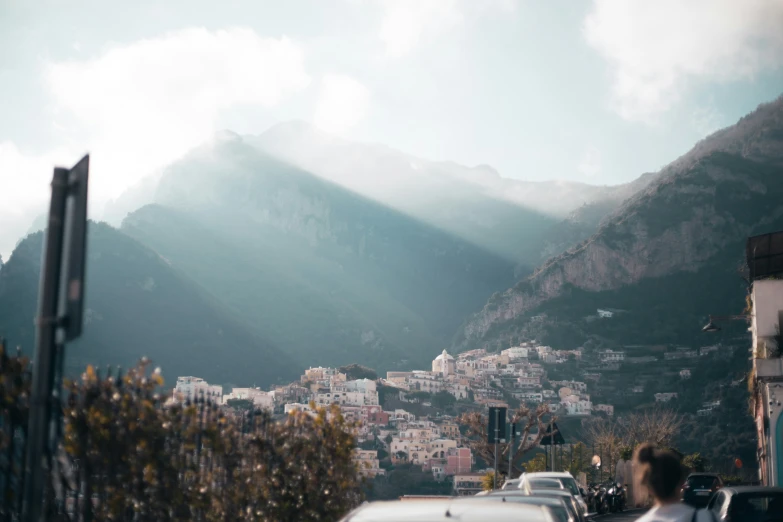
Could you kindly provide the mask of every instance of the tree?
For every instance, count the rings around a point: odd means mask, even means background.
[[[203,398],[172,405],[167,395],[159,393],[164,381],[159,370],[148,372],[149,362],[144,361],[123,375],[101,375],[90,365],[79,380],[64,383],[62,409],[63,433],[48,480],[56,486],[48,491],[59,498],[94,498],[94,502],[78,502],[79,520],[115,521],[144,520],[200,520],[207,522],[222,520],[337,520],[361,501],[360,479],[353,455],[356,446],[355,425],[345,420],[336,406],[318,409],[313,413],[295,412],[276,422],[268,412],[223,409]],[[8,357],[0,341],[0,394],[5,402],[0,417],[4,430],[25,425],[29,414],[30,378],[28,362],[21,357]],[[63,505],[52,496],[46,504],[46,520],[65,520],[63,513],[55,512]],[[12,437],[0,437],[0,451],[5,455],[21,454]],[[19,466],[12,466],[6,473],[6,494],[12,494],[19,477],[12,477]]]
[[[706,465],[706,459],[702,457],[700,453],[697,452],[692,454],[688,455],[683,458],[683,464],[693,472],[701,472],[705,471]]]
[[[456,403],[456,398],[452,394],[447,391],[441,391],[432,395],[432,405],[442,409],[446,409],[452,406]]]
[[[548,423],[556,421],[556,417],[551,416],[547,404],[541,404],[534,410],[526,405],[521,405],[512,415],[512,421],[521,433],[518,439],[519,443],[512,456],[512,468],[517,476],[523,471],[519,463],[521,457],[539,445],[546,432]],[[458,420],[459,424],[465,428],[467,442],[473,453],[483,460],[488,463],[494,462],[494,451],[495,445],[488,442],[488,418],[480,412],[463,413]],[[500,443],[498,447],[498,458],[500,462],[507,462],[511,446],[507,443]],[[528,436],[535,432],[535,437],[528,441]],[[544,423],[545,416],[551,417]]]
[[[546,456],[544,453],[537,453],[532,459],[527,462],[523,464],[524,471],[529,473],[536,472],[541,472],[546,471],[547,467]]]
[[[227,406],[243,411],[250,411],[254,409],[254,404],[252,400],[246,399],[231,399],[226,402]]]
[[[633,413],[626,418],[622,425],[622,432],[623,438],[627,445],[634,447],[643,442],[649,442],[659,447],[670,446],[673,442],[674,438],[679,432],[683,422],[683,417],[673,409],[657,406],[638,413]]]
[[[482,482],[482,489],[485,491],[491,491],[495,489],[495,477],[494,472],[486,472],[482,477],[481,484]]]
[[[355,363],[349,365],[340,367],[339,371],[346,374],[347,379],[350,380],[364,379],[377,380],[378,378],[376,371],[370,368]]]

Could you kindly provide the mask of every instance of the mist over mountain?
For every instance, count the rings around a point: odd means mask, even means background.
[[[691,151],[662,169],[646,187],[631,196],[602,220],[598,232],[577,246],[543,264],[533,275],[491,298],[482,311],[468,320],[455,339],[455,347],[464,348],[479,344],[502,344],[530,330],[530,316],[548,314],[552,327],[575,332],[569,342],[580,343],[597,328],[613,342],[682,342],[699,332],[699,321],[709,314],[737,313],[744,301],[744,286],[736,271],[742,263],[746,236],[783,229],[783,96],[742,118],[736,125],[720,131],[697,144]],[[597,308],[618,308],[626,311],[607,332],[605,323],[591,323],[585,319]]]
[[[82,372],[87,364],[131,367],[144,355],[163,368],[170,384],[179,375],[199,375],[213,382],[241,382],[267,384],[295,376],[298,369],[287,354],[237,321],[225,307],[154,252],[104,223],[89,223],[84,335],[68,345],[66,371],[71,377]],[[33,355],[35,332],[33,319],[36,313],[43,232],[27,236],[17,247],[0,272],[0,337],[5,337],[10,346],[20,346],[25,354]]]
[[[488,296],[514,281],[514,262],[275,158],[237,136],[223,135],[167,168],[157,187],[156,202],[127,216],[121,230],[146,245],[226,304],[239,319],[304,364],[341,364],[357,362],[379,368],[404,367],[425,362],[450,339],[463,317],[478,309]]]

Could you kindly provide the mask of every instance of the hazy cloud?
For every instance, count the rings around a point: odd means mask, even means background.
[[[192,28],[149,39],[111,48],[96,58],[86,61],[73,61],[51,64],[47,71],[47,79],[58,108],[65,117],[56,121],[64,127],[82,131],[94,153],[92,158],[95,174],[91,188],[95,197],[101,199],[114,197],[145,175],[174,160],[213,134],[219,111],[238,104],[273,106],[289,95],[305,89],[310,80],[303,66],[303,52],[296,43],[286,38],[262,38],[251,30],[239,28],[212,32],[205,29]]]
[[[590,146],[585,149],[578,165],[577,170],[586,177],[593,177],[600,173],[602,169],[601,157],[601,153],[596,147]]]
[[[625,119],[651,122],[678,102],[692,81],[731,81],[751,79],[762,71],[779,67],[783,64],[783,0],[661,0],[653,2],[633,2],[610,0],[594,0],[592,9],[585,20],[583,30],[586,41],[607,59],[613,71],[613,101],[615,110]]]
[[[398,58],[407,54],[412,51],[424,36],[432,37],[445,30],[453,28],[463,22],[463,15],[458,5],[458,0],[383,0],[382,4],[384,13],[379,33],[380,38],[385,46],[387,55],[394,58]]]
[[[368,110],[370,102],[370,92],[363,84],[348,76],[336,74],[329,74],[322,79],[313,124],[325,131],[336,134],[341,134],[357,124],[364,118]]]
[[[54,166],[69,166],[79,159],[78,152],[61,149],[42,155],[26,154],[19,150],[13,142],[0,142],[0,187],[8,198],[0,206],[0,255],[7,259],[19,239],[25,235],[36,217],[46,211]]]

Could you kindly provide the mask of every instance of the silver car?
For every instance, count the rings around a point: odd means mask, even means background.
[[[431,500],[385,501],[368,503],[359,507],[343,518],[341,522],[452,522],[456,520],[463,522],[485,522],[489,520],[493,522],[558,522],[550,508],[542,505],[516,503],[488,502],[486,497],[477,499]]]

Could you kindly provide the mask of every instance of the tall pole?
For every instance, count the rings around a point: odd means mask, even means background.
[[[494,485],[493,489],[497,489],[498,475],[498,450],[499,428],[499,408],[495,408],[495,443],[494,450],[495,454],[494,471]]]
[[[23,519],[27,522],[39,522],[47,499],[45,480],[51,469],[51,458],[48,441],[50,429],[53,384],[57,354],[56,337],[58,327],[57,320],[58,299],[63,241],[63,231],[69,169],[55,168],[52,183],[52,194],[43,260],[40,277],[35,356],[28,428],[23,497]]]
[[[514,443],[516,435],[516,424],[512,422],[511,427],[511,432],[509,440],[509,448],[508,471],[508,480],[512,480],[512,459],[514,451]]]

